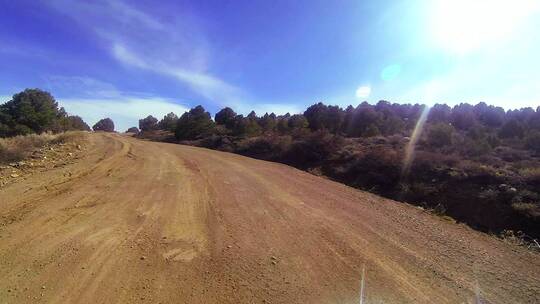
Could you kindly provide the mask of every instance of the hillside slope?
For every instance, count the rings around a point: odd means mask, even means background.
[[[149,142],[115,134],[91,134],[84,157],[74,164],[33,175],[0,189],[0,303],[9,303],[154,303],[359,303],[362,270],[365,269],[365,303],[472,303],[481,297],[485,303],[540,303],[540,260],[537,254],[507,244],[461,225],[453,224],[409,205],[397,203],[323,179],[283,165],[256,160],[236,155],[187,146]]]

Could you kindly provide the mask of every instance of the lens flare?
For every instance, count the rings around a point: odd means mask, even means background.
[[[401,66],[397,64],[393,64],[393,65],[386,66],[381,72],[380,78],[385,81],[390,81],[396,78],[397,78],[401,71]]]
[[[364,297],[365,281],[365,264],[363,264],[362,273],[361,281],[360,294],[360,302],[358,303],[363,304],[365,295]]]
[[[417,122],[409,142],[406,148],[404,161],[401,174],[404,179],[408,174],[412,163],[414,159],[415,147],[421,135],[430,110],[429,106],[425,106],[424,110],[423,110],[421,115]]]

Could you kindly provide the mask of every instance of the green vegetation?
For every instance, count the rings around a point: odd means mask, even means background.
[[[15,94],[10,101],[0,105],[0,137],[8,137],[36,133],[38,134],[49,131],[55,133],[72,130],[90,130],[89,126],[78,116],[69,116],[63,108],[59,108],[58,104],[50,93],[37,89],[27,89],[22,92]]]
[[[158,129],[158,119],[150,115],[143,119],[140,119],[139,122],[139,129],[142,131],[150,131]]]
[[[199,139],[203,137],[211,135],[213,131],[215,126],[213,122],[209,113],[205,111],[203,107],[199,105],[192,109],[188,112],[184,113],[179,119],[176,126],[175,135],[177,139],[182,140],[190,140]]]
[[[438,104],[431,108],[421,137],[416,148],[415,158],[408,176],[401,176],[405,147],[425,106],[417,104],[391,104],[385,100],[373,105],[363,102],[356,107],[350,106],[345,109],[320,103],[311,106],[302,114],[286,115],[265,114],[259,117],[252,111],[246,118],[228,107],[218,111],[213,122],[203,107],[197,105],[177,121],[175,136],[179,142],[237,153],[257,158],[285,163],[314,173],[321,174],[349,185],[401,201],[407,201],[456,219],[480,230],[498,233],[505,230],[522,231],[534,237],[540,237],[540,134],[540,108],[535,110],[530,108],[508,111],[481,103],[475,105],[461,104],[454,107]],[[171,142],[170,137],[144,135],[155,140],[163,139]],[[159,122],[159,132],[166,130]]]
[[[100,120],[92,127],[94,131],[114,132],[114,122],[109,118],[105,118]]]
[[[5,164],[20,161],[30,156],[36,150],[52,144],[76,143],[81,143],[84,136],[84,132],[70,131],[65,133],[55,134],[44,133],[42,134],[34,134],[22,135],[6,138],[0,138],[0,164]]]

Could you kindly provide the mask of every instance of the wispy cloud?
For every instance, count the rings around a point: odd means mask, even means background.
[[[236,105],[240,103],[242,98],[246,95],[238,88],[222,80],[207,73],[191,70],[180,67],[171,66],[167,62],[156,59],[149,59],[140,57],[119,43],[115,43],[112,49],[112,53],[116,59],[125,64],[157,73],[173,77],[181,82],[185,83],[193,91],[211,101],[218,101],[230,105]]]
[[[79,22],[94,31],[96,35],[100,37],[110,51],[113,58],[126,65],[172,77],[185,85],[194,92],[205,98],[210,102],[232,105],[240,102],[247,94],[237,87],[220,78],[208,71],[208,61],[209,46],[203,33],[197,28],[188,12],[181,12],[177,17],[165,22],[159,20],[149,12],[143,11],[128,3],[117,0],[106,0],[91,2],[74,2],[62,0],[54,0],[54,7],[59,10],[68,13]]]
[[[120,97],[122,95],[119,89],[116,88],[113,84],[90,77],[86,76],[70,76],[52,75],[52,76],[43,77],[47,85],[47,89],[53,92],[61,91],[63,96],[75,96],[88,98],[91,97],[103,97],[112,98],[116,96]]]
[[[174,18],[166,18],[167,12],[161,7],[157,7],[141,9],[133,4],[119,0],[100,0],[89,2],[76,2],[65,0],[51,0],[52,7],[70,17],[94,33],[102,45],[103,49],[107,50],[113,58],[126,67],[170,77],[192,92],[202,97],[204,102],[218,107],[230,106],[243,113],[249,111],[244,109],[256,107],[261,112],[297,112],[296,107],[286,104],[258,100],[245,90],[214,73],[211,67],[212,46],[208,41],[196,17],[185,11],[175,10]],[[70,79],[69,81],[87,82],[90,86],[97,84],[97,88],[90,88],[91,92],[104,92],[110,97],[111,91],[97,83],[88,83],[88,79]],[[56,79],[50,79],[54,83]]]

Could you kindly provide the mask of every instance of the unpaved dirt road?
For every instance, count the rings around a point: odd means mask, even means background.
[[[364,303],[540,303],[540,255],[505,243],[461,225],[453,224],[409,205],[397,203],[320,178],[283,165],[256,160],[236,155],[186,146],[149,142],[115,134],[91,134],[86,149],[86,155],[75,164],[39,173],[0,189],[0,303],[359,303],[362,272],[365,267]]]

